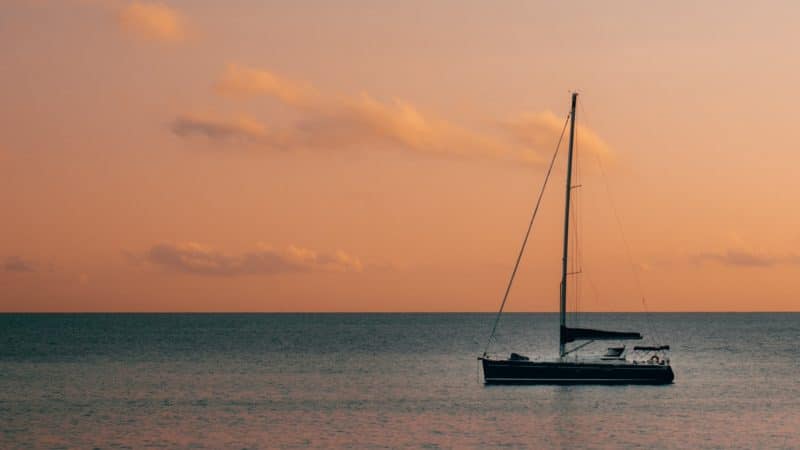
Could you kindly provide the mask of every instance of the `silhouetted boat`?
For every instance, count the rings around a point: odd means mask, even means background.
[[[634,346],[632,352],[626,352],[626,346],[609,348],[604,355],[588,358],[568,355],[597,340],[634,340],[643,339],[639,332],[608,331],[588,328],[571,328],[566,325],[566,313],[569,237],[570,203],[572,184],[572,171],[577,93],[573,93],[571,99],[568,161],[567,166],[562,268],[560,291],[560,315],[559,358],[551,361],[530,360],[527,356],[512,352],[507,360],[489,357],[486,350],[478,359],[482,362],[485,384],[668,384],[673,382],[674,376],[667,354],[670,346]],[[493,338],[524,249],[544,191],[544,185],[533,213],[530,224],[496,320],[489,341]],[[555,161],[556,151],[545,179],[546,184]],[[570,350],[566,348],[567,344],[578,341],[584,341]]]

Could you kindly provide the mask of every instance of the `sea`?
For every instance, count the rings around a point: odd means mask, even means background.
[[[0,448],[511,448],[570,448],[800,448],[800,313],[581,314],[581,326],[641,331],[651,337],[644,344],[670,344],[675,383],[667,386],[484,386],[477,358],[485,349],[494,314],[0,314]],[[511,350],[536,358],[553,357],[557,351],[557,314],[504,314],[489,351],[504,356]],[[593,351],[604,351],[604,345],[596,344]]]

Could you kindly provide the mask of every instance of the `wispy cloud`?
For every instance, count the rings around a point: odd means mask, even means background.
[[[694,256],[693,260],[700,263],[711,262],[728,266],[762,268],[784,265],[800,265],[800,255],[792,254],[777,255],[773,254],[737,249],[728,249],[721,252],[712,252],[702,253]]]
[[[501,125],[516,139],[531,148],[545,148],[552,143],[555,138],[560,135],[565,120],[548,111],[536,113],[523,113],[510,120],[502,121]],[[580,147],[603,158],[608,158],[612,155],[612,151],[606,142],[590,129],[578,123],[576,130],[576,139]]]
[[[300,118],[294,123],[277,127],[259,126],[260,134],[257,141],[265,147],[285,149],[298,148],[398,148],[424,153],[454,157],[491,159],[530,164],[541,163],[554,146],[565,122],[550,112],[522,115],[512,120],[500,122],[481,131],[477,131],[422,111],[404,100],[381,101],[365,93],[350,96],[326,95],[311,86],[271,72],[230,63],[213,87],[218,94],[234,98],[249,97],[263,97],[273,99],[298,112]],[[589,130],[583,129],[588,149],[605,154],[610,152],[607,145]],[[202,133],[210,139],[227,140],[230,135]],[[194,133],[181,133],[173,126],[173,131],[183,137]]]
[[[236,255],[230,255],[197,243],[189,242],[185,243],[164,243],[155,245],[144,255],[149,262],[180,272],[199,275],[222,276],[253,275],[271,275],[285,273],[324,271],[345,272],[359,272],[363,268],[359,259],[342,251],[322,253],[307,249],[291,246],[283,250],[278,250],[268,246],[260,245],[255,250]]]
[[[243,142],[253,142],[261,140],[267,135],[265,127],[253,119],[245,116],[234,118],[222,118],[191,114],[186,114],[175,119],[171,125],[171,130],[178,136],[185,137],[196,135],[201,135],[214,140],[225,140]]]
[[[185,20],[177,11],[161,3],[133,1],[120,9],[118,16],[119,25],[126,31],[135,36],[158,41],[177,42],[184,40],[187,36]]]
[[[9,272],[35,272],[36,270],[35,264],[33,262],[26,260],[19,256],[8,256],[3,263],[3,270]]]
[[[215,83],[214,88],[219,94],[238,97],[265,96],[275,97],[284,103],[295,106],[312,107],[321,100],[316,90],[310,85],[297,82],[268,71],[254,69],[236,64],[228,64],[225,70]]]

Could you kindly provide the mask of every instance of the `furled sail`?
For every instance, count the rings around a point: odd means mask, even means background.
[[[567,343],[579,340],[638,340],[643,338],[639,332],[627,332],[611,331],[583,328],[570,328],[565,326],[561,326],[560,333],[562,343]]]

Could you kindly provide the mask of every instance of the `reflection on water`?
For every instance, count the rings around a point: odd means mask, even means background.
[[[800,314],[651,314],[651,327],[673,347],[674,386],[484,386],[478,382],[477,359],[492,319],[491,315],[209,315],[106,315],[0,316],[0,448],[29,447],[177,447],[226,448],[374,446],[483,447],[512,446],[571,448],[626,447],[657,448],[800,448],[800,354],[796,341],[800,333]],[[551,356],[556,350],[556,316],[511,314],[503,319],[497,350]],[[596,326],[637,325],[645,316],[607,314],[590,318]]]

